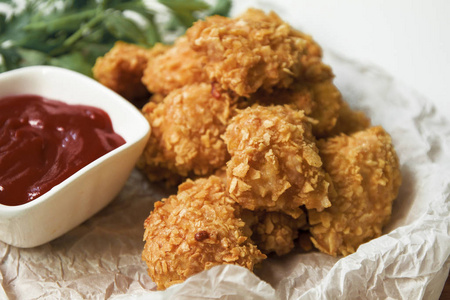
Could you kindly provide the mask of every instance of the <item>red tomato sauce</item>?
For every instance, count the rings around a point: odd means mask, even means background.
[[[47,99],[36,95],[20,95],[0,98],[0,203],[9,206],[19,205],[32,201],[66,179],[91,162],[125,143],[124,139],[114,132],[111,121],[108,114],[102,110],[94,107],[81,105],[69,105],[59,101]]]

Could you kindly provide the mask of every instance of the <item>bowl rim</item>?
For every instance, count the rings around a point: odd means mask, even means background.
[[[148,138],[150,131],[150,126],[145,118],[137,108],[127,100],[120,95],[93,79],[85,75],[71,70],[53,66],[40,66],[34,66],[24,67],[9,71],[0,74],[0,81],[7,79],[24,80],[19,76],[35,76],[38,72],[42,77],[43,81],[45,76],[54,76],[63,73],[67,76],[78,77],[78,80],[83,81],[90,88],[97,88],[108,97],[112,98],[111,102],[125,107],[128,113],[134,114],[133,118],[138,118],[143,125],[140,129],[141,134],[130,140],[125,140],[124,144],[105,154],[88,164],[61,182],[39,197],[29,202],[18,205],[5,205],[0,203],[0,214],[5,216],[19,213],[30,209],[46,201],[68,185],[86,173],[108,160],[112,157],[130,148],[143,139]],[[65,99],[54,99],[62,102],[67,103]],[[4,97],[8,96],[0,96],[0,100]],[[112,124],[113,120],[110,115]],[[13,95],[21,95],[19,93]],[[22,93],[25,94],[32,94],[30,93]],[[90,105],[95,107],[95,105]]]

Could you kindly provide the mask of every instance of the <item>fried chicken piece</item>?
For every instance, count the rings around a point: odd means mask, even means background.
[[[226,146],[221,136],[225,131],[229,119],[231,115],[232,106],[230,97],[225,93],[218,96],[211,93],[212,89],[210,84],[203,83],[187,86],[173,91],[160,102],[150,102],[144,106],[143,113],[149,122],[152,129],[151,135],[141,158],[138,163],[138,167],[144,171],[151,181],[158,181],[166,179],[172,179],[176,182],[178,173],[178,178],[196,175],[202,176],[211,174],[214,170],[224,166],[228,158]]]
[[[317,138],[326,136],[335,126],[339,115],[339,111],[341,107],[342,103],[342,99],[341,94],[337,88],[330,79],[325,81],[319,82],[311,85],[311,89],[314,96],[315,107],[314,107],[312,112],[309,116],[317,120],[317,124],[313,125],[313,132]]]
[[[299,218],[295,219],[290,216],[280,212],[273,212],[257,211],[243,210],[241,217],[249,228],[251,233],[251,238],[262,252],[266,254],[274,252],[279,256],[287,254],[295,247],[294,240],[297,239],[299,230],[307,225],[306,215],[302,214]]]
[[[303,55],[300,60],[302,68],[301,74],[299,78],[304,81],[313,83],[326,81],[328,80],[332,80],[334,77],[331,67],[323,63],[321,57],[307,55]]]
[[[205,70],[211,80],[219,83],[224,90],[230,89],[240,96],[248,96],[261,88],[270,92],[274,87],[287,88],[295,79],[304,73],[313,79],[317,79],[317,70],[323,71],[319,77],[323,79],[332,75],[330,69],[324,66],[319,68],[321,51],[319,46],[313,42],[311,38],[292,29],[273,12],[267,15],[260,10],[250,9],[240,17],[232,19],[219,16],[212,16],[203,21],[199,21],[186,31],[186,35],[193,49],[206,58]],[[307,59],[306,55],[312,57]],[[303,61],[306,65],[302,65]]]
[[[334,76],[330,67],[322,62],[322,48],[315,42],[311,36],[293,28],[290,28],[289,36],[292,37],[302,39],[304,54],[300,57],[301,71],[300,77],[304,80],[310,82],[317,82],[332,79]],[[254,22],[276,22],[280,24],[285,23],[273,12],[266,14],[262,11],[257,9],[249,9],[239,17],[242,19]]]
[[[262,105],[283,104],[287,104],[296,109],[303,110],[307,116],[309,116],[316,120],[312,126],[313,134],[318,138],[327,136],[333,131],[336,124],[343,101],[340,92],[330,79],[322,82],[312,83],[304,83],[296,82],[287,89],[274,89],[271,93],[261,90],[251,95],[249,102]]]
[[[325,140],[321,140],[318,144],[326,172],[330,175],[335,190],[329,193],[332,206],[320,212],[309,210],[309,220],[311,227],[312,240],[314,244],[320,251],[333,255],[347,255],[355,252],[360,245],[381,235],[383,226],[388,222],[391,214],[392,202],[397,196],[401,180],[401,176],[399,168],[399,162],[389,135],[379,126],[360,131],[350,136],[343,135]]]
[[[163,54],[150,61],[149,62],[143,73],[142,81],[150,92],[166,95],[174,90],[190,84],[204,82],[210,82],[204,70],[204,61],[206,58],[192,50],[186,38],[187,37],[181,37],[176,40],[173,47],[171,48]]]
[[[107,87],[113,90],[127,99],[131,101],[143,97],[147,97],[149,93],[141,81],[144,69],[146,68],[148,61],[153,59],[167,50],[167,46],[160,44],[156,44],[152,49],[147,49],[136,45],[118,41],[111,50],[102,57],[98,58],[93,68],[93,72],[94,78]]]
[[[206,179],[188,180],[179,186],[178,194],[155,203],[155,207],[145,222],[145,232],[144,237],[145,245],[142,255],[143,260],[147,263],[149,274],[160,290],[164,289],[174,284],[182,282],[190,276],[217,265],[226,264],[238,265],[253,270],[254,265],[266,258],[243,232],[244,222],[236,214],[234,201],[225,195],[225,187],[218,177],[212,176]]]
[[[241,14],[239,18],[245,20],[250,20],[254,22],[270,22],[283,23],[279,16],[272,12],[268,14],[264,13],[263,11],[258,9],[251,8],[242,14]],[[301,39],[305,40],[306,44],[306,49],[308,56],[315,57],[322,57],[322,50],[320,46],[313,40],[311,36],[304,33],[295,29],[291,29],[291,34],[301,38]]]
[[[308,208],[321,210],[331,205],[327,195],[329,183],[325,179],[326,175],[321,167],[322,163],[311,130],[311,126],[307,117],[305,117],[303,111],[296,111],[287,106],[254,106],[241,111],[232,119],[223,136],[232,159],[227,164],[227,190],[232,198],[247,209],[252,210],[281,211],[297,219],[303,212],[299,206],[304,205]]]
[[[360,111],[352,110],[348,104],[343,101],[338,113],[338,116],[335,127],[328,133],[327,132],[328,136],[334,136],[342,133],[347,135],[352,134],[356,132],[364,130],[370,127],[371,123],[370,119],[366,116],[364,112]]]

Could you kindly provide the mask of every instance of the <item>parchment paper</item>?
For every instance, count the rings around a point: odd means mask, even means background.
[[[0,242],[0,299],[236,299],[438,299],[448,274],[450,263],[450,120],[441,114],[424,98],[375,67],[346,59],[329,51],[325,51],[325,61],[332,66],[336,77],[335,82],[352,108],[361,109],[370,116],[374,125],[382,125],[391,135],[400,159],[403,182],[398,199],[394,203],[392,219],[385,229],[385,235],[359,247],[357,252],[344,258],[335,258],[316,252],[305,254],[295,252],[281,258],[271,257],[254,274],[246,269],[235,266],[219,266],[189,278],[185,283],[171,287],[163,292],[157,292],[156,287],[147,274],[145,262],[141,261],[143,222],[153,207],[153,203],[170,194],[162,188],[148,183],[138,171],[134,171],[118,197],[105,209],[78,227],[61,237],[45,245],[30,249],[19,249]],[[263,1],[247,2],[247,6],[262,6]],[[272,7],[280,14],[276,7],[263,6],[266,10]],[[295,20],[287,20],[295,27]]]

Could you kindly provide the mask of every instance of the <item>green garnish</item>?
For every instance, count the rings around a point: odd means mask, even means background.
[[[151,9],[141,0],[68,0],[62,1],[26,0],[24,8],[19,11],[18,2],[13,0],[0,0],[0,4],[7,5],[13,13],[9,15],[5,11],[0,11],[0,72],[6,71],[30,65],[54,65],[74,70],[92,77],[92,68],[98,56],[103,56],[119,40],[140,45],[148,48],[158,42],[162,42],[162,36],[174,32],[181,34],[198,19],[214,14],[227,15],[231,6],[231,0],[217,0],[212,7],[202,0],[157,0],[166,7],[172,16],[166,23],[160,24],[155,21],[157,12]]]

